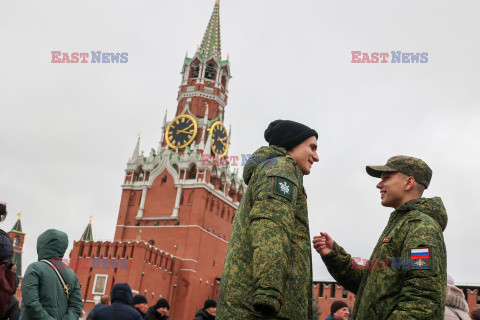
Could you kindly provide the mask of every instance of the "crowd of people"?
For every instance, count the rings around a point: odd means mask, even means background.
[[[0,229],[0,320],[79,320],[165,320],[169,319],[170,305],[166,299],[160,298],[154,305],[150,306],[145,296],[139,294],[134,296],[128,283],[118,283],[114,285],[109,296],[101,296],[99,303],[85,313],[82,300],[79,281],[74,271],[69,268],[62,260],[68,245],[68,235],[60,230],[50,229],[45,231],[37,238],[37,245],[38,261],[31,264],[27,267],[22,284],[22,300],[21,307],[14,295],[19,283],[12,260],[13,256],[13,244],[7,233]],[[191,317],[195,320],[214,320],[216,315],[216,300],[209,299],[204,302],[204,307],[200,309]],[[0,221],[4,220],[7,214],[7,209],[5,203],[0,203]]]

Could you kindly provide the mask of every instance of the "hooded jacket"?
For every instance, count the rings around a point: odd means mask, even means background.
[[[127,283],[116,283],[113,288],[110,295],[111,305],[104,305],[93,309],[90,316],[90,320],[113,320],[117,319],[126,320],[141,320],[143,319],[139,311],[132,307],[133,302],[133,298],[132,291],[130,287]],[[112,313],[112,311],[116,315],[115,319]]]
[[[196,312],[195,317],[193,320],[215,320],[215,316],[211,315],[206,312],[204,308],[202,308]]]
[[[220,286],[216,317],[217,320],[285,319],[306,320],[312,318],[312,277],[310,239],[306,195],[303,185],[303,175],[295,161],[284,148],[269,146],[258,149],[247,161],[243,176],[248,187],[241,201],[233,222],[231,235],[226,255]]]
[[[13,319],[18,319],[18,302],[13,295],[17,289],[19,280],[17,276],[12,269],[13,265],[12,260],[14,250],[13,248],[13,244],[8,234],[4,231],[0,229],[0,268],[2,268],[0,274],[5,279],[2,279],[0,295],[0,301],[2,304],[0,307],[0,319],[8,319],[11,315]]]
[[[144,318],[144,319],[149,320],[166,320],[170,318],[166,315],[163,315],[161,314],[157,311],[155,306],[153,306],[149,308]]]
[[[12,241],[9,236],[6,232],[0,229],[0,262],[8,259],[12,259],[13,255],[13,245]]]
[[[80,317],[83,307],[79,283],[76,274],[61,261],[68,246],[68,238],[67,234],[59,230],[49,229],[40,235],[37,241],[37,247],[38,261],[29,265],[25,273],[22,285],[22,299],[20,320],[51,320],[55,319],[70,320],[76,320]],[[62,285],[56,273],[47,263],[39,261],[43,259],[51,261],[58,269],[64,280],[70,286],[70,296],[68,302]]]
[[[453,285],[447,285],[446,303],[444,320],[467,320],[471,319],[468,314],[468,309],[469,311],[468,305],[465,299],[464,293],[460,289]],[[460,317],[460,319],[458,317],[454,312],[455,311]]]
[[[372,319],[405,320],[424,320],[428,319],[437,320],[443,319],[444,313],[447,277],[446,272],[446,250],[443,237],[443,232],[447,224],[447,216],[445,208],[440,198],[435,197],[430,199],[422,198],[409,201],[391,213],[387,226],[380,237],[368,263],[364,267],[357,264],[346,251],[335,242],[333,251],[322,257],[330,273],[344,288],[356,294],[355,303],[351,317],[352,320]],[[417,252],[422,252],[423,256],[419,260]]]

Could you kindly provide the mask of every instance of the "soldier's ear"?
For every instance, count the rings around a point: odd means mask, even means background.
[[[416,182],[413,176],[409,176],[406,180],[405,178],[406,183],[405,186],[405,191],[409,191],[413,189],[414,189],[414,188],[416,184]]]

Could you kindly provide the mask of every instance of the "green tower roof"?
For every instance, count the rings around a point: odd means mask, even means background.
[[[16,222],[11,231],[23,232],[22,229],[21,221],[20,219],[20,215],[18,219]]]
[[[89,223],[86,228],[80,240],[83,241],[93,241],[93,236],[91,224],[91,218],[89,222]]]
[[[206,59],[213,57],[218,58],[216,59],[221,60],[221,49],[220,28],[219,5],[219,0],[216,0],[213,12],[210,19],[206,30],[201,44],[197,51],[198,53]]]

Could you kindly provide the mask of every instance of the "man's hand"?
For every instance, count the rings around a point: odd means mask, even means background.
[[[334,243],[333,239],[326,233],[322,232],[321,231],[320,236],[314,236],[313,241],[313,246],[318,253],[322,256],[324,256],[331,252],[333,249]]]

